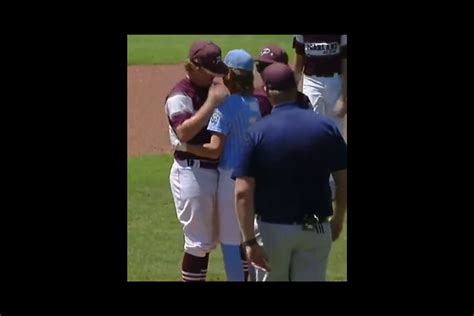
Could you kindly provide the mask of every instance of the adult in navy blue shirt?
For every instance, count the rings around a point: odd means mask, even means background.
[[[346,210],[347,175],[346,170],[347,151],[345,142],[336,125],[329,119],[312,112],[300,108],[294,102],[297,90],[293,71],[286,64],[274,63],[266,68],[262,74],[265,85],[265,89],[273,107],[272,114],[253,125],[249,130],[240,162],[232,175],[236,179],[235,192],[237,213],[246,251],[248,258],[257,269],[256,281],[324,281],[326,276],[327,262],[332,242],[340,235]],[[332,206],[329,179],[331,173],[336,181],[335,213]],[[255,214],[257,218],[259,237],[255,238],[254,221]]]

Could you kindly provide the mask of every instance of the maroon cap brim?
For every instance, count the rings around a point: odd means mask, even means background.
[[[215,76],[223,76],[227,75],[228,71],[228,67],[227,66],[224,62],[221,61],[214,65],[204,65],[202,66],[203,68],[204,69]]]
[[[259,57],[255,60],[257,61],[266,63],[271,64],[276,62],[276,61],[270,58],[266,58],[265,56],[260,56],[262,57]]]

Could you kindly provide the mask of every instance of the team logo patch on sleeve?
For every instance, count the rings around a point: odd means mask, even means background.
[[[222,117],[222,113],[221,113],[218,111],[214,111],[214,112],[211,117],[210,122],[211,124],[216,125],[218,124]]]

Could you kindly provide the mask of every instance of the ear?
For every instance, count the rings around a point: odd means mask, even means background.
[[[231,86],[230,75],[231,72],[230,71],[221,79],[223,79],[223,83],[230,91]]]

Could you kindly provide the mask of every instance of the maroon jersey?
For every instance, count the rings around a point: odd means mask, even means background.
[[[341,74],[341,60],[345,55],[346,39],[345,35],[296,35],[293,41],[293,44],[296,54],[305,56],[304,74],[308,76],[316,75],[314,76],[327,77],[332,76],[336,73]]]
[[[257,98],[259,105],[261,116],[263,117],[271,113],[272,107],[270,102],[265,92],[262,87],[258,88],[254,88],[254,97]]]
[[[187,77],[176,84],[171,90],[165,100],[168,101],[169,98],[179,95],[183,95],[182,99],[178,102],[167,102],[167,107],[166,111],[168,115],[169,124],[174,130],[186,120],[193,116],[201,107],[207,99],[209,88],[196,86]],[[210,142],[211,134],[207,129],[207,124],[191,139],[187,143],[192,144],[204,144]],[[215,161],[217,166],[218,159],[212,159],[205,157],[200,157],[190,153],[175,150],[174,157],[179,160],[190,159],[198,159],[202,160]]]

